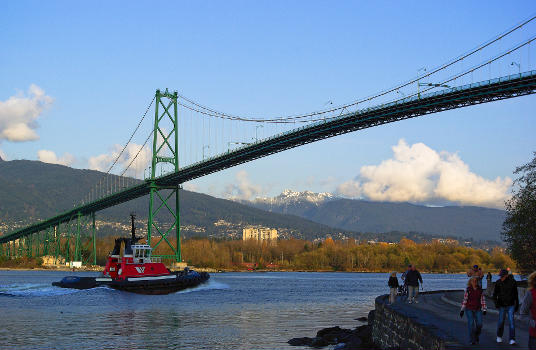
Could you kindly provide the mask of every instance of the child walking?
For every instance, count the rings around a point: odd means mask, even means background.
[[[395,303],[396,299],[396,296],[399,285],[398,280],[396,274],[396,272],[391,272],[390,279],[389,277],[388,285],[390,289],[389,303],[391,304]]]

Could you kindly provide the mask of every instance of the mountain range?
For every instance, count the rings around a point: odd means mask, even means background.
[[[314,193],[309,191],[297,192],[287,190],[278,196],[271,198],[260,198],[247,203],[254,207],[276,213],[295,215],[316,222],[329,226],[359,232],[380,233],[394,231],[426,233],[435,236],[452,236],[478,240],[491,240],[500,241],[500,234],[506,211],[496,209],[472,206],[457,206],[431,207],[406,203],[376,202],[338,198],[328,193]]]
[[[181,225],[186,236],[206,236],[220,238],[240,238],[243,226],[260,225],[277,229],[283,238],[303,238],[308,239],[323,238],[328,234],[336,237],[375,238],[396,240],[404,235],[417,240],[443,236],[471,238],[477,241],[500,240],[499,234],[505,213],[501,210],[477,207],[442,207],[434,208],[406,203],[386,203],[338,198],[328,193],[322,193],[285,191],[277,197],[238,202],[214,197],[204,194],[180,190]],[[0,222],[4,222],[4,232],[9,232],[15,222],[18,227],[44,219],[71,208],[82,200],[85,196],[103,176],[102,172],[92,170],[74,169],[66,166],[26,160],[0,161]],[[148,197],[143,197],[97,213],[97,218],[104,221],[128,223],[130,211],[136,212],[141,223],[146,220],[148,211]],[[123,178],[122,181],[138,182],[142,180]],[[159,220],[168,221],[171,216],[161,216]]]

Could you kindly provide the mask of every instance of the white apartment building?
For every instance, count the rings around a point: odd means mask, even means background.
[[[253,239],[258,241],[262,241],[266,240],[271,241],[277,241],[278,237],[278,233],[276,229],[272,229],[264,227],[247,227],[243,229],[243,240]]]

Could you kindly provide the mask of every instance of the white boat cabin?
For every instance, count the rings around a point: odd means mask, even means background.
[[[134,244],[136,245],[132,245],[133,255],[133,263],[138,264],[148,263],[155,262],[154,259],[151,259],[151,255],[152,249],[149,245],[145,244]]]

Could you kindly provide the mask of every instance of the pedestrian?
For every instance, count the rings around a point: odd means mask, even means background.
[[[506,269],[502,269],[499,274],[500,279],[495,284],[493,295],[493,299],[496,307],[499,311],[499,317],[497,325],[497,343],[501,343],[504,330],[505,317],[508,316],[509,324],[509,344],[512,345],[516,344],[515,335],[515,324],[514,313],[518,311],[519,307],[519,302],[517,288],[517,284],[515,280]]]
[[[474,345],[479,343],[479,338],[482,328],[482,315],[486,315],[486,306],[485,297],[482,288],[478,284],[478,277],[471,277],[467,284],[467,288],[465,292],[460,313],[460,317],[463,317],[465,311],[467,319],[468,325],[469,340],[470,344]]]
[[[399,288],[401,297],[402,296],[405,296],[407,301],[408,295],[408,287],[407,283],[406,278],[408,272],[411,271],[412,266],[413,265],[409,264],[407,270],[402,273],[401,278],[401,279],[403,283],[401,287]]]
[[[406,275],[406,280],[405,280],[408,286],[408,303],[418,303],[418,300],[416,299],[418,295],[419,289],[419,280],[422,285],[423,282],[422,277],[420,273],[416,268],[414,264]]]
[[[493,293],[493,289],[492,276],[490,272],[488,272],[486,276],[487,283],[486,285],[485,296],[490,297]]]
[[[524,315],[528,314],[530,319],[529,324],[529,341],[528,346],[529,350],[536,350],[536,271],[529,275],[528,280],[528,288],[522,303],[520,310],[520,314]]]
[[[389,303],[391,304],[395,303],[396,299],[396,296],[399,285],[398,280],[396,274],[396,272],[391,272],[390,277],[388,283],[389,289],[390,287],[390,292]]]
[[[405,285],[406,283],[405,284],[406,277],[408,272],[411,271],[412,266],[413,265],[409,264],[407,270],[402,273],[401,278],[404,283]]]
[[[483,271],[478,265],[474,265],[473,267],[468,270],[467,275],[469,277],[476,277],[478,278],[477,282],[481,289],[482,287],[482,280],[484,276],[484,272]]]

